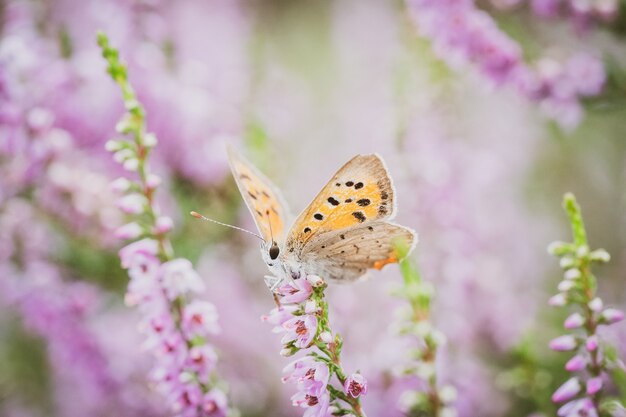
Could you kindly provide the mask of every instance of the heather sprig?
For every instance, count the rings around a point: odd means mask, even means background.
[[[573,242],[553,242],[548,249],[550,253],[560,258],[560,265],[564,271],[564,278],[558,285],[559,292],[549,300],[549,305],[569,308],[571,313],[564,322],[564,328],[570,332],[550,341],[550,348],[556,351],[575,353],[573,357],[566,363],[565,369],[574,375],[554,392],[552,399],[555,403],[566,403],[557,411],[560,417],[581,415],[592,416],[613,415],[611,410],[623,409],[623,405],[616,399],[605,398],[605,383],[611,379],[611,371],[617,368],[624,368],[624,364],[611,353],[613,349],[597,335],[600,327],[614,324],[624,319],[624,312],[613,308],[605,308],[603,302],[597,295],[597,281],[592,271],[593,264],[609,262],[610,256],[604,249],[590,250],[581,212],[573,194],[567,193],[564,197],[563,205],[570,220],[573,236]]]
[[[306,408],[305,417],[325,417],[329,415],[339,416],[350,415],[358,417],[366,417],[359,398],[367,393],[367,381],[359,372],[347,375],[341,363],[341,354],[343,343],[341,336],[332,331],[329,318],[329,307],[324,295],[327,284],[318,276],[309,276],[305,279],[300,279],[277,288],[279,306],[273,309],[268,316],[263,316],[262,320],[274,325],[274,332],[283,333],[281,355],[288,357],[302,351],[305,355],[285,366],[283,382],[291,382],[296,384],[298,392],[292,396],[292,405]]]
[[[106,147],[126,170],[137,173],[137,180],[122,177],[114,181],[112,186],[121,196],[118,203],[120,209],[133,217],[133,221],[116,230],[118,237],[126,239],[141,239],[130,244],[120,251],[121,262],[131,278],[126,296],[127,305],[138,306],[143,316],[142,329],[146,336],[145,347],[154,354],[156,361],[152,375],[156,387],[167,399],[171,410],[176,416],[193,417],[205,416],[218,417],[236,414],[235,410],[229,410],[223,384],[215,373],[217,354],[209,342],[209,337],[219,332],[216,307],[208,302],[194,299],[194,295],[203,289],[203,282],[188,259],[174,257],[168,234],[174,225],[171,219],[161,215],[153,197],[162,180],[150,171],[148,158],[157,141],[155,135],[146,131],[146,113],[129,82],[126,67],[120,60],[118,51],[110,46],[106,35],[99,33],[98,43],[108,64],[108,72],[121,89],[127,112],[116,126],[118,133],[129,136],[130,140],[118,139],[107,142]]]
[[[430,320],[432,300],[434,296],[434,288],[430,283],[424,282],[414,261],[408,257],[408,247],[404,245],[397,245],[396,250],[402,259],[400,267],[403,278],[403,286],[395,293],[407,301],[408,305],[403,309],[399,325],[399,334],[411,337],[415,344],[410,351],[410,357],[414,359],[402,370],[405,375],[414,376],[423,381],[426,387],[424,391],[407,390],[402,394],[401,405],[409,416],[450,417],[457,416],[453,403],[456,397],[456,390],[453,386],[446,384],[441,385],[438,380],[436,366],[438,350],[445,342],[445,336],[439,331],[434,328]]]

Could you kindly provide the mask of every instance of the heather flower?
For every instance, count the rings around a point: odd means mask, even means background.
[[[279,287],[276,292],[283,296],[282,303],[287,304],[293,304],[302,302],[306,300],[311,296],[312,292],[312,287],[308,280],[304,279],[300,279],[286,284]]]
[[[281,342],[286,345],[294,341],[294,345],[299,348],[307,348],[312,342],[316,335],[318,322],[316,317],[311,315],[306,315],[302,316],[297,316],[283,323],[282,327],[287,331]]]
[[[200,292],[204,287],[201,278],[194,269],[190,261],[186,259],[179,258],[166,262],[162,264],[159,273],[161,281],[167,296],[170,300],[174,300],[182,295],[194,292]]]
[[[571,305],[579,307],[582,312],[574,312],[565,320],[564,327],[569,330],[580,329],[577,334],[563,335],[552,340],[549,346],[555,351],[578,351],[564,366],[568,372],[583,374],[571,378],[555,391],[552,397],[553,402],[570,401],[558,410],[558,416],[597,416],[600,409],[604,386],[603,379],[610,377],[609,369],[617,365],[619,359],[612,355],[610,359],[605,359],[606,346],[601,345],[597,330],[601,324],[612,324],[624,318],[621,311],[613,309],[603,309],[603,301],[595,295],[596,289],[596,279],[591,272],[591,267],[594,262],[605,262],[608,256],[597,256],[598,250],[590,251],[580,209],[573,195],[566,193],[563,204],[569,216],[574,238],[573,244],[560,243],[551,245],[555,254],[561,257],[561,265],[567,268],[564,282],[575,284],[566,288],[558,287],[563,293],[566,293]],[[573,264],[578,267],[570,268]]]
[[[217,311],[214,305],[208,302],[199,300],[194,300],[185,306],[183,312],[183,328],[187,334],[194,338],[196,336],[205,337],[211,334],[215,334],[219,333],[218,316]]]
[[[359,396],[367,394],[367,382],[365,378],[359,373],[355,373],[346,379],[344,386],[344,392],[354,398],[358,398]]]
[[[212,390],[205,394],[202,400],[201,407],[202,411],[206,413],[208,417],[226,417],[228,409],[227,402],[227,398],[224,392],[217,388],[212,389]]]

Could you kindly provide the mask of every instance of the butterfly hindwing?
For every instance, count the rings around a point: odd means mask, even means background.
[[[228,150],[229,160],[232,172],[240,192],[246,204],[252,215],[256,225],[263,238],[267,241],[271,241],[271,236],[273,233],[274,241],[281,241],[284,236],[286,225],[285,223],[288,215],[287,207],[279,191],[271,182],[240,154],[229,146]]]
[[[326,185],[307,208],[298,217],[289,232],[286,243],[286,250],[296,256],[302,253],[307,243],[316,236],[326,233],[367,224],[373,221],[392,218],[394,211],[394,192],[392,183],[382,159],[376,154],[369,155],[358,155],[345,164]]]
[[[331,280],[347,282],[353,281],[361,276],[369,269],[380,269],[390,263],[395,263],[400,260],[395,248],[399,243],[412,247],[417,242],[416,234],[408,228],[384,221],[373,221],[365,224],[319,235],[311,239],[301,254],[301,261],[307,273],[317,275]]]

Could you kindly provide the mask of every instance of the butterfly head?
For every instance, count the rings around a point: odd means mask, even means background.
[[[280,253],[280,251],[279,247],[275,241],[273,241],[268,251],[268,254],[271,260],[276,260],[278,257]]]

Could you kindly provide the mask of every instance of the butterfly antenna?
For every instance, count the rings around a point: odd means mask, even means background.
[[[194,211],[191,211],[190,214],[195,218],[210,222],[227,227],[247,233],[256,237],[265,242],[265,240],[259,235],[255,233],[245,229],[218,221],[204,216]]]
[[[272,246],[273,246],[275,242],[273,237],[272,224],[271,219],[269,216],[270,211],[268,210],[266,210],[266,213],[268,220],[270,230],[270,234],[271,242]]]

